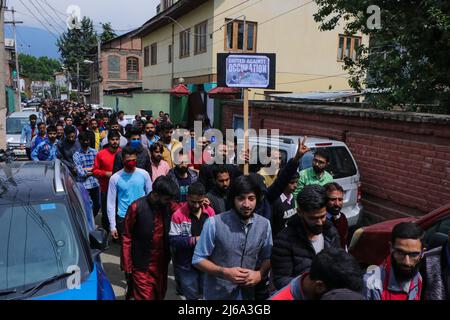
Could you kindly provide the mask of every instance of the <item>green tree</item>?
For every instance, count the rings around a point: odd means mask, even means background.
[[[81,22],[81,29],[76,29],[68,30],[61,35],[57,42],[57,43],[63,64],[71,71],[71,77],[74,81],[73,86],[77,87],[76,79],[77,63],[79,63],[80,69],[80,76],[81,90],[89,86],[89,66],[82,62],[87,59],[92,60],[96,55],[97,37],[92,20],[88,17],[84,17]]]
[[[30,55],[24,54],[19,54],[20,68],[22,76],[28,77],[33,80],[40,81],[53,81],[54,77],[54,73],[61,70],[61,63],[57,60],[46,57],[40,57],[38,58]]]
[[[346,34],[351,35],[361,33],[370,36],[370,45],[362,45],[356,50],[360,57],[356,61],[346,58],[344,69],[350,73],[350,85],[357,90],[364,88],[373,89],[367,99],[377,107],[387,109],[395,105],[406,106],[412,106],[416,104],[437,104],[439,112],[450,113],[450,1],[432,0],[413,1],[356,0],[315,0],[318,6],[318,11],[314,16],[315,21],[321,24],[321,30],[333,30],[338,25],[343,26]],[[367,8],[373,4],[380,8],[381,24],[379,29],[373,29],[367,24],[373,13],[367,13]]]
[[[102,33],[100,37],[101,38],[101,42],[103,43],[113,39],[117,37],[117,35],[113,29],[112,28],[111,23],[107,22],[108,23],[102,23]]]

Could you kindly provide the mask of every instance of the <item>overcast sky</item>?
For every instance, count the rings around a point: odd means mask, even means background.
[[[16,15],[16,20],[24,21],[23,25],[37,27],[45,29],[33,16],[33,14],[45,24],[53,32],[63,32],[68,15],[66,12],[70,5],[75,5],[79,7],[81,11],[81,16],[87,16],[94,20],[96,26],[96,30],[99,30],[99,22],[111,22],[114,29],[120,34],[142,25],[146,21],[155,15],[156,11],[156,7],[160,1],[158,0],[7,0],[7,7],[15,6],[13,8],[19,12]],[[10,18],[10,14],[7,14],[6,18]]]

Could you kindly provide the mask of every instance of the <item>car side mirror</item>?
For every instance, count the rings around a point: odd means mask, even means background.
[[[428,242],[428,249],[431,249],[443,246],[447,241],[448,239],[448,235],[446,234],[437,232],[431,235]]]
[[[108,233],[103,229],[100,228],[90,232],[89,236],[90,244],[91,249],[94,249],[99,250],[103,252],[104,251],[108,248]]]

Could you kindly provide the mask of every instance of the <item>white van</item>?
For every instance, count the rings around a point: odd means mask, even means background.
[[[37,117],[37,123],[44,121],[40,117],[39,112],[33,111],[28,111],[24,112],[14,112],[9,115],[6,120],[7,147],[7,148],[12,150],[17,157],[21,158],[26,156],[26,149],[20,149],[20,141],[22,129],[25,125],[29,123],[29,116],[34,113]]]
[[[312,160],[314,151],[318,148],[322,148],[326,149],[330,156],[330,164],[326,169],[333,177],[335,181],[343,187],[344,191],[344,205],[342,211],[348,219],[349,226],[353,226],[357,224],[359,216],[362,210],[361,199],[361,191],[360,174],[356,163],[349,149],[345,143],[341,141],[333,140],[327,138],[313,137],[308,136],[306,140],[306,146],[310,148],[311,152],[305,154],[301,161],[300,170],[308,168],[312,166]],[[295,156],[298,146],[298,140],[304,138],[301,136],[279,136],[276,142],[273,137],[262,138],[252,137],[249,138],[249,145],[252,153],[257,152],[257,148],[267,148],[274,147],[278,144],[284,163]],[[239,139],[239,143],[243,143],[243,139]]]

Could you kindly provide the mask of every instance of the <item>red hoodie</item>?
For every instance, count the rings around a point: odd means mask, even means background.
[[[100,185],[101,192],[107,192],[108,190],[109,179],[106,175],[106,172],[112,172],[114,163],[115,157],[117,153],[121,152],[120,146],[114,154],[110,152],[109,148],[106,148],[98,152],[96,158],[95,156],[93,171],[94,175],[98,178]]]

